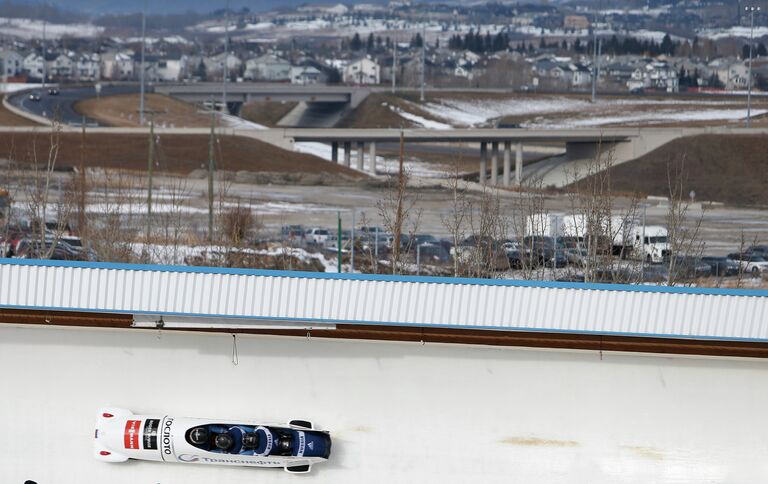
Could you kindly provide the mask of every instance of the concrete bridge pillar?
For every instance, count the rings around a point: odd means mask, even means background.
[[[516,185],[520,186],[522,183],[523,159],[523,147],[522,143],[518,142],[516,146],[516,154],[515,175],[515,179]]]
[[[369,144],[369,155],[370,159],[369,164],[369,170],[372,175],[376,175],[376,142],[372,140]]]
[[[510,185],[511,163],[511,141],[504,141],[503,166],[503,185],[507,187]]]
[[[498,173],[499,143],[495,141],[492,144],[491,167],[491,185],[498,185]]]
[[[345,141],[344,144],[344,165],[347,167],[351,167],[351,142],[349,141]]]
[[[338,157],[339,143],[335,141],[331,144],[332,151],[331,156],[332,160],[334,163],[338,163]]]
[[[357,161],[356,166],[357,170],[362,171],[363,171],[364,167],[364,142],[358,140],[357,145]]]
[[[479,179],[479,183],[483,185],[486,183],[487,173],[487,142],[483,141],[480,146],[480,164]]]

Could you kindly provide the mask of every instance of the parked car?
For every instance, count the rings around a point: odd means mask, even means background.
[[[747,254],[756,255],[761,256],[768,259],[768,245],[753,245],[748,248],[745,252]]]
[[[438,263],[448,263],[451,259],[450,253],[440,244],[422,243],[417,246],[414,250],[414,254],[418,254],[420,264],[429,263],[435,264]]]
[[[419,245],[424,244],[432,244],[436,245],[440,243],[438,239],[432,235],[426,234],[416,234],[412,237],[414,238],[414,243]]]
[[[28,99],[31,101],[35,102],[39,102],[41,99],[41,97],[39,93],[37,92],[32,92],[28,95]]]
[[[56,96],[59,95],[59,89],[55,87],[52,87],[48,89],[48,94],[52,96]]]
[[[281,232],[282,238],[292,241],[303,241],[305,237],[305,233],[304,229],[302,225],[288,225],[282,227]]]
[[[464,239],[459,245],[454,247],[451,255],[455,258],[462,264],[480,264],[493,270],[508,270],[510,267],[510,262],[505,249],[502,244],[487,236],[472,235]]]
[[[726,257],[706,256],[701,259],[703,263],[706,263],[710,265],[712,275],[719,277],[725,277],[738,275],[740,265],[735,261]]]
[[[310,229],[306,232],[305,236],[308,242],[312,244],[321,245],[325,244],[328,240],[330,234],[328,230],[326,229],[316,227]]]
[[[745,254],[737,253],[728,254],[728,258],[738,263],[743,272],[752,274],[755,277],[759,277],[761,273],[768,272],[768,260],[761,256],[744,253]]]
[[[678,256],[669,262],[669,269],[672,279],[694,279],[703,278],[711,276],[712,271],[710,264],[702,261],[700,257],[684,256]]]

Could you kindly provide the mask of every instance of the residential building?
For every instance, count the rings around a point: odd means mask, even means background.
[[[22,74],[23,68],[24,57],[14,50],[4,49],[0,51],[0,76],[5,77],[14,77]]]
[[[291,64],[286,60],[281,58],[274,54],[267,54],[259,57],[247,60],[245,64],[245,69],[244,78],[249,80],[268,81],[274,82],[287,81],[291,79]]]
[[[317,84],[321,81],[322,75],[321,71],[314,67],[304,65],[306,66],[294,66],[290,68],[290,79],[292,84],[305,85]]]
[[[137,78],[136,64],[140,63],[140,59],[135,65],[132,52],[121,52],[113,51],[105,53],[100,56],[101,70],[101,78],[109,80],[127,80]]]
[[[343,71],[343,80],[345,83],[358,84],[380,84],[380,65],[371,59],[366,57],[348,64]]]

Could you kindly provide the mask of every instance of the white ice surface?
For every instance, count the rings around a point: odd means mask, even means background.
[[[761,360],[636,356],[605,353],[365,342],[238,336],[237,341],[238,366],[232,363],[233,339],[231,335],[170,334],[152,330],[84,330],[0,327],[0,379],[4,388],[0,404],[0,483],[20,483],[29,478],[41,484],[124,483],[136,484],[345,483],[535,484],[708,483],[751,484],[768,481],[768,434],[764,431],[768,394],[768,362]],[[136,412],[235,419],[310,419],[333,434],[334,444],[330,461],[316,466],[309,476],[294,476],[276,470],[148,462],[102,463],[92,458],[93,428],[97,410],[104,405],[122,406]]]

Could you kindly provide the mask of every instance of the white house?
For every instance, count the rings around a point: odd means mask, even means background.
[[[292,84],[303,85],[317,84],[321,81],[322,73],[318,69],[312,66],[294,66],[290,68],[290,78]]]
[[[221,53],[216,55],[204,58],[203,61],[206,68],[206,72],[209,77],[221,76],[223,72],[225,64],[225,53]],[[238,57],[231,53],[226,55],[226,63],[228,72],[230,76],[234,73],[238,72],[243,62]]]
[[[0,51],[0,76],[7,77],[12,77],[20,75],[22,73],[23,67],[24,57],[14,50],[8,50],[4,49]]]
[[[132,53],[128,52],[108,52],[100,56],[101,68],[101,75],[103,79],[114,80],[126,80],[135,78],[135,67]]]
[[[76,77],[81,80],[98,80],[100,76],[100,56],[95,53],[91,54],[85,54],[81,55],[77,58],[75,70]]]
[[[349,63],[344,69],[343,76],[343,81],[346,83],[357,84],[380,84],[380,66],[374,61],[368,58],[363,58],[357,61]]]
[[[52,60],[46,59],[49,77],[57,79],[67,79],[72,78],[76,63],[73,58],[65,54],[60,54],[55,56]]]
[[[172,57],[157,58],[152,58],[151,62],[147,62],[147,73],[150,80],[162,82],[173,82],[178,81],[183,77],[185,63],[182,56],[176,57]]]
[[[42,55],[32,52],[25,57],[22,64],[23,66],[23,71],[30,77],[37,79],[42,79],[45,68],[45,62]]]
[[[246,61],[245,68],[244,78],[250,80],[273,81],[285,81],[291,79],[291,64],[286,60],[281,58],[274,54],[266,54]]]

